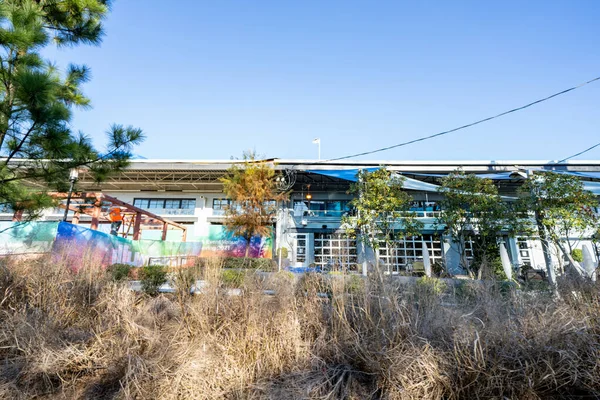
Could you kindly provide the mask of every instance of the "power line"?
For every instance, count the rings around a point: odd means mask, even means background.
[[[600,143],[598,143],[580,152],[558,161],[558,163],[561,163],[570,159],[576,157],[585,153],[599,146],[600,146]]]
[[[567,89],[561,91],[546,97],[516,108],[503,112],[499,114],[476,121],[453,129],[422,137],[398,144],[377,149],[336,158],[333,158],[325,161],[335,161],[357,157],[377,153],[423,141],[441,136],[477,125],[503,116],[512,113],[519,111],[551,99],[597,81],[600,80],[600,76],[596,78]],[[591,150],[591,148],[586,150],[586,151]],[[600,145],[600,142],[599,144],[593,147]]]

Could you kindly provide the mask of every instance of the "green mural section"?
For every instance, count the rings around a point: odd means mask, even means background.
[[[57,234],[59,222],[55,221],[25,222],[18,222],[4,221],[0,223],[0,254],[16,254],[39,253],[50,252]]]

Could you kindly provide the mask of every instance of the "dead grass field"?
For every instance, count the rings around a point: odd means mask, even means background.
[[[0,399],[457,399],[600,399],[600,304],[599,285],[561,281],[562,300],[554,300],[549,294],[516,290],[497,284],[465,284],[458,288],[440,288],[429,282],[405,287],[382,280],[364,282],[339,278],[327,281],[318,276],[307,276],[296,282],[283,272],[264,280],[251,274],[246,277],[243,296],[227,296],[219,287],[220,260],[213,260],[202,273],[210,285],[204,294],[191,296],[184,292],[153,297],[130,291],[125,283],[113,283],[105,270],[89,265],[76,274],[59,263],[44,259],[27,261],[5,260],[0,267]],[[276,289],[275,296],[264,296],[263,289]],[[316,296],[317,292],[329,292],[329,299]],[[188,277],[179,277],[175,280],[188,283]]]

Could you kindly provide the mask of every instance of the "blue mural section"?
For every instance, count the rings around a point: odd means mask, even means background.
[[[150,258],[179,257],[190,257],[189,262],[194,262],[192,258],[201,255],[202,246],[201,242],[174,242],[143,240],[136,241],[93,230],[77,225],[61,222],[58,227],[57,233],[53,248],[54,257],[63,261],[76,270],[87,263],[98,263],[102,265],[108,265],[118,263],[123,263],[138,266],[146,265]]]

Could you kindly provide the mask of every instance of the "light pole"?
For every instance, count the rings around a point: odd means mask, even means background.
[[[62,221],[66,223],[69,210],[71,197],[73,190],[75,182],[78,180],[78,170],[76,169],[71,169],[70,172],[69,179],[70,183],[70,187],[68,193],[64,216]]]
[[[319,138],[315,138],[312,142],[313,144],[317,144],[318,146],[318,160],[322,159],[321,158],[321,139]]]

